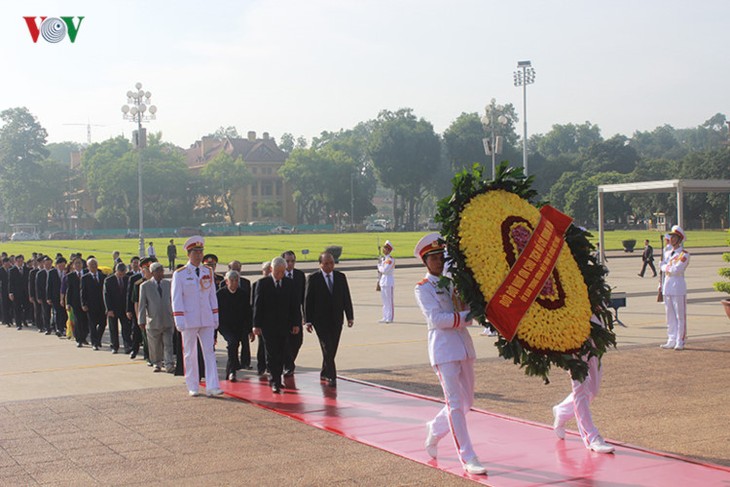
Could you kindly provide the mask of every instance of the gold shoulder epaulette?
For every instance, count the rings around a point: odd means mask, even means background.
[[[424,279],[418,282],[417,285],[420,286],[425,284],[429,281],[428,278],[424,278]]]
[[[183,266],[179,268],[174,271],[175,272],[179,272],[185,269],[186,267],[187,266]]]

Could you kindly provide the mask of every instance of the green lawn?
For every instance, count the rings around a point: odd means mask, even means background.
[[[425,232],[376,233],[312,234],[212,237],[206,238],[206,251],[218,254],[221,264],[237,258],[247,264],[269,260],[286,250],[295,250],[300,261],[316,260],[319,252],[329,245],[339,245],[343,247],[342,260],[357,259],[376,259],[378,242],[382,245],[386,239],[390,239],[395,248],[393,255],[397,257],[411,257],[415,244]],[[10,254],[22,253],[28,255],[35,251],[55,256],[58,251],[67,256],[71,252],[81,252],[84,256],[95,255],[102,265],[110,265],[112,251],[119,250],[126,263],[137,252],[138,241],[134,239],[110,239],[104,240],[50,241],[8,242],[0,244],[0,249]],[[659,244],[660,233],[655,231],[607,231],[605,237],[607,250],[622,250],[621,241],[625,239],[637,239],[637,250],[643,246],[643,240],[648,238],[656,249]],[[687,248],[727,246],[728,231],[687,231]],[[158,237],[152,239],[159,257],[166,262],[166,248],[169,238]],[[181,245],[185,239],[175,239],[180,259],[184,257]],[[593,231],[593,243],[597,241],[598,231]],[[309,255],[302,255],[303,249],[309,249]]]

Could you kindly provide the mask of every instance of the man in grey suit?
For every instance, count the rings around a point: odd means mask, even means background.
[[[174,373],[175,367],[173,356],[173,341],[174,323],[171,298],[171,282],[164,279],[164,266],[158,262],[151,264],[152,279],[143,282],[140,287],[138,323],[140,327],[145,328],[148,340],[150,360],[154,365],[153,372],[158,372],[162,370],[163,356],[166,373]]]

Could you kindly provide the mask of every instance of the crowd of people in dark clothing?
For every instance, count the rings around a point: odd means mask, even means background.
[[[40,333],[74,341],[77,347],[98,351],[106,348],[114,354],[122,352],[134,360],[140,353],[153,371],[184,375],[181,335],[175,328],[171,303],[170,281],[164,278],[164,268],[154,256],[132,257],[127,266],[116,251],[112,256],[114,266],[101,268],[95,256],[84,257],[79,253],[72,254],[67,258],[60,253],[53,257],[35,253],[26,260],[23,255],[9,255],[3,252],[0,256],[0,318],[7,327],[16,327],[19,331],[33,327]],[[275,260],[287,265],[283,276],[276,276],[271,262],[264,262],[261,268],[262,278],[253,283],[241,275],[241,263],[236,260],[229,263],[225,276],[215,273],[218,262],[216,254],[206,254],[202,262],[213,270],[219,311],[219,326],[217,331],[226,341],[227,356],[225,379],[236,382],[238,369],[253,370],[250,344],[258,340],[255,357],[258,375],[270,374],[267,359],[272,350],[276,350],[276,376],[293,376],[297,356],[302,343],[304,323],[305,274],[294,268],[296,256],[289,250]],[[274,283],[283,277],[289,278],[302,324],[297,334],[287,334],[276,349],[269,327],[260,324],[256,327],[254,309],[257,285],[269,276]],[[337,347],[327,341],[325,359],[321,378],[335,385],[334,355]],[[350,327],[352,312],[350,303],[347,311]],[[198,362],[203,365],[199,346]],[[265,345],[267,334],[269,338],[269,348]],[[203,379],[205,366],[200,369]]]

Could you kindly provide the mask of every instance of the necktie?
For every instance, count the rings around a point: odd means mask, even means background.
[[[331,294],[333,290],[333,288],[332,278],[331,274],[327,274],[326,276],[327,280],[327,285],[330,292]]]
[[[291,279],[293,279],[293,273],[290,271],[291,272],[287,272],[287,277]]]
[[[276,289],[280,289],[281,287],[281,281],[277,281],[275,282],[276,286]]]
[[[118,278],[118,285],[120,290],[124,289],[123,288],[123,283],[121,278]]]
[[[157,283],[157,289],[160,296],[161,298],[162,296],[162,292],[161,283],[159,280]]]
[[[196,276],[199,277],[200,275],[200,269],[197,267],[196,266],[195,273],[196,271]]]
[[[99,282],[98,274],[96,273],[94,273],[94,278],[97,283]]]

